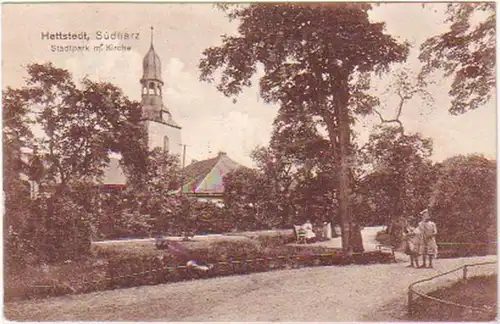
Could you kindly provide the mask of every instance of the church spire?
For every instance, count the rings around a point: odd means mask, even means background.
[[[150,48],[154,49],[153,44],[153,30],[154,30],[153,26],[150,27],[151,31],[151,43]]]
[[[155,51],[153,45],[153,27],[151,27],[151,43],[150,48],[148,52],[145,56],[143,60],[143,76],[141,80],[141,84],[153,82],[158,82],[161,87],[163,83],[161,76],[161,62],[159,57]]]
[[[171,115],[167,108],[163,103],[162,89],[164,84],[161,75],[161,61],[153,46],[153,27],[150,27],[151,31],[151,41],[150,48],[143,60],[143,75],[140,81],[142,88],[142,99],[141,101],[144,119],[168,124],[174,127],[179,127],[173,120]]]

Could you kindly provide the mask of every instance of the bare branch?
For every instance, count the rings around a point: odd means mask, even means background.
[[[379,117],[382,124],[393,123],[398,123],[401,128],[403,128],[403,126],[402,122],[398,119],[401,112],[402,105],[400,105],[400,109],[399,113],[398,118],[390,119],[388,120],[383,118],[383,117],[379,111],[374,108],[372,109]]]
[[[373,108],[372,109],[373,113],[374,112],[379,116],[381,124],[385,124],[396,123],[399,125],[399,129],[402,135],[403,133],[404,135],[404,128],[403,124],[400,119],[402,112],[403,107],[407,98],[400,93],[402,92],[398,89],[395,93],[399,96],[400,100],[397,110],[396,115],[393,119],[385,119],[382,115],[377,109]]]
[[[396,116],[394,119],[399,121],[402,127],[402,124],[399,120],[401,115],[403,106],[405,102],[405,98],[398,92],[398,94],[400,97],[400,101]]]

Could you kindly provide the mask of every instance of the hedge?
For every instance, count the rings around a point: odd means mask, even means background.
[[[214,264],[214,268],[207,272],[201,272],[185,267],[186,260],[171,254],[167,250],[152,254],[130,253],[126,254],[107,250],[96,247],[91,258],[81,261],[50,266],[48,271],[44,272],[34,268],[29,269],[19,276],[6,278],[5,283],[4,301],[7,301],[82,293],[146,285],[153,285],[179,281],[268,271],[313,266],[340,265],[353,263],[360,264],[387,262],[391,261],[386,256],[375,252],[355,256],[349,260],[338,255],[331,255],[341,251],[337,249],[303,245],[299,246],[282,245],[273,247],[267,244],[266,238],[263,243],[256,240],[224,242],[212,242],[208,247],[191,251],[193,258],[202,264]]]

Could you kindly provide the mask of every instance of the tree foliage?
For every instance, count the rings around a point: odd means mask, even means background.
[[[360,152],[366,169],[371,171],[360,182],[360,191],[369,207],[367,218],[376,223],[390,226],[408,221],[414,223],[417,213],[427,207],[430,199],[430,188],[434,176],[434,172],[430,158],[432,151],[432,142],[429,138],[425,138],[420,134],[403,134],[398,127],[380,125],[371,136]],[[393,234],[394,243],[401,239],[399,229],[393,231],[390,227],[390,234]]]
[[[226,7],[229,18],[239,20],[238,36],[222,36],[222,45],[206,49],[199,66],[202,81],[215,81],[214,76],[217,70],[221,71],[217,84],[217,89],[227,96],[236,96],[246,87],[251,85],[251,78],[261,66],[265,72],[259,83],[262,96],[266,102],[279,104],[279,114],[286,124],[293,119],[324,126],[328,135],[328,142],[333,164],[338,167],[340,213],[343,232],[343,247],[352,250],[351,239],[353,227],[349,209],[350,181],[351,127],[353,120],[352,112],[364,114],[371,112],[372,98],[364,92],[369,85],[367,73],[386,70],[391,62],[404,61],[408,53],[408,44],[401,44],[383,32],[384,24],[370,22],[368,16],[369,4],[332,3],[328,4],[253,4],[246,6]]]
[[[122,191],[112,191],[106,194],[101,204],[103,218],[100,225],[100,236],[108,238],[139,236],[148,236],[153,232],[167,232],[173,229],[177,215],[182,214],[183,204],[176,189],[180,187],[180,168],[178,158],[167,153],[157,148],[149,152],[145,151],[148,157],[141,161],[139,167],[143,169],[143,173],[128,179],[126,188]]]
[[[465,156],[459,155],[443,161],[439,177],[432,188],[432,195],[430,203],[430,210],[438,227],[439,235],[439,241],[450,242],[476,243],[480,242],[485,243],[488,239],[493,240],[496,236],[496,161],[489,160],[480,155],[471,155]],[[493,234],[489,233],[492,229]]]
[[[496,57],[496,20],[495,3],[490,2],[482,3],[452,3],[448,4],[446,23],[450,24],[450,29],[444,33],[429,38],[421,46],[420,59],[424,64],[421,74],[422,79],[426,78],[429,74],[437,70],[443,70],[446,77],[452,77],[453,81],[449,93],[452,98],[451,106],[449,110],[452,114],[461,114],[469,110],[475,109],[488,102],[491,98],[496,85]]]
[[[319,168],[315,169],[314,161],[302,160],[300,154],[289,153],[285,149],[271,146],[267,148],[259,147],[253,151],[252,156],[257,165],[257,169],[250,169],[244,168],[231,172],[224,178],[225,190],[225,205],[231,220],[238,228],[251,229],[268,229],[282,227],[289,227],[293,224],[302,224],[308,219],[314,222],[332,221],[333,215],[338,215],[336,202],[334,198],[335,192],[335,181],[331,181],[331,173]],[[314,156],[310,156],[311,160],[314,160]]]
[[[10,232],[21,236],[33,246],[34,253],[49,262],[73,257],[89,250],[91,224],[98,213],[94,187],[109,162],[109,152],[130,154],[128,143],[139,131],[141,127],[138,122],[140,115],[139,103],[131,101],[122,94],[121,90],[109,83],[97,83],[84,78],[78,85],[67,70],[58,68],[50,63],[42,64],[33,63],[27,66],[28,77],[24,86],[17,89],[8,88],[3,92],[4,142],[4,149],[14,154],[8,170],[13,172],[7,182],[28,175],[40,185],[38,199],[24,205],[21,212],[27,221],[22,224],[13,220],[20,215],[16,211],[16,205],[23,203],[24,196],[10,196],[19,192],[7,185],[6,217]],[[38,170],[30,170],[30,165],[23,160],[39,160]],[[21,150],[31,148],[31,159],[22,159]],[[28,252],[19,245],[17,250],[11,252],[22,255]],[[34,228],[29,224],[34,222],[39,225]]]
[[[109,162],[109,153],[127,151],[126,141],[140,126],[137,122],[140,115],[139,103],[130,101],[118,87],[108,83],[96,83],[87,79],[82,80],[81,88],[78,88],[69,72],[55,67],[50,64],[32,64],[28,66],[29,77],[27,81],[27,86],[22,89],[25,94],[25,99],[22,104],[29,107],[35,121],[41,128],[45,136],[37,138],[36,143],[39,151],[48,164],[46,180],[63,186],[69,181],[90,181],[102,176],[103,170]]]
[[[257,147],[251,154],[257,166],[257,170],[244,168],[233,171],[224,178],[225,192],[225,205],[228,212],[232,214],[231,220],[237,228],[253,229],[278,227],[289,221],[293,205],[290,200],[294,174],[292,161],[282,152],[269,147]]]
[[[230,217],[229,221],[233,223],[235,228],[245,230],[254,229],[254,225],[263,223],[262,215],[267,212],[265,205],[268,200],[266,198],[264,180],[262,173],[257,170],[244,168],[240,168],[231,172],[224,177],[224,203],[227,213]]]

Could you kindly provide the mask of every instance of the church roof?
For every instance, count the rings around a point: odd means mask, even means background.
[[[193,163],[187,166],[184,170],[184,178],[182,190],[184,193],[205,194],[222,194],[224,191],[223,177],[230,172],[242,167],[243,166],[229,158],[226,153],[220,152],[217,157]]]
[[[153,44],[153,35],[151,35],[151,45],[149,50],[145,56],[143,60],[143,75],[142,80],[155,80],[163,83],[161,76],[161,63],[159,55],[155,52]]]
[[[150,48],[143,60],[143,75],[142,80],[156,80],[162,82],[161,73],[161,63],[160,59],[158,55],[154,50],[152,43]]]

